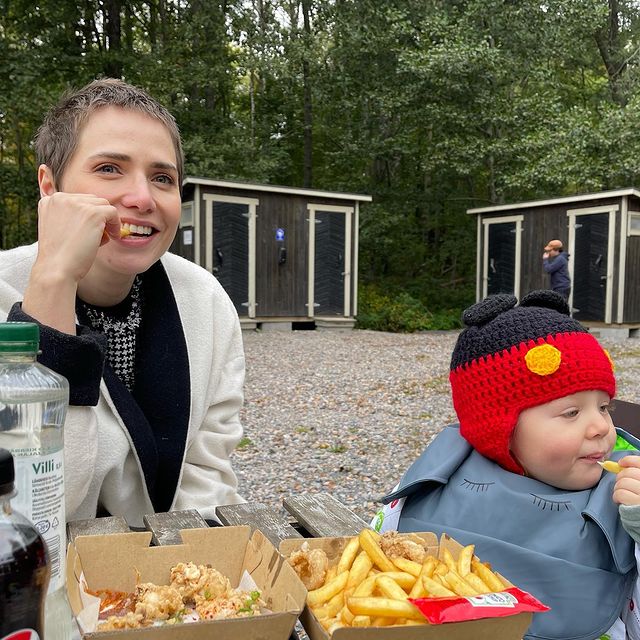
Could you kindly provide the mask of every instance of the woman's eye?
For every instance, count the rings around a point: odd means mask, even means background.
[[[155,181],[159,182],[163,184],[174,184],[174,179],[170,176],[166,174],[162,174],[155,177]]]
[[[115,173],[117,172],[117,168],[113,165],[109,164],[104,164],[106,165],[101,165],[97,167],[97,171],[104,173]]]

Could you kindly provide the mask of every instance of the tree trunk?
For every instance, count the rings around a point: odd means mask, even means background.
[[[303,72],[303,112],[304,128],[303,143],[304,147],[303,172],[303,186],[312,188],[313,158],[312,156],[313,146],[312,128],[313,122],[311,80],[310,74],[309,53],[311,38],[311,32],[309,14],[309,8],[310,0],[302,0],[302,6],[304,29],[304,35]]]
[[[106,74],[111,77],[118,78],[122,77],[121,42],[121,17],[120,13],[122,6],[122,0],[104,0],[104,12],[106,43],[106,52],[107,56],[104,65],[104,69]]]
[[[627,99],[621,83],[621,77],[627,66],[626,53],[620,32],[620,6],[618,0],[609,0],[609,13],[606,27],[595,34],[596,43],[607,72],[610,92],[613,101],[620,106],[626,106]]]

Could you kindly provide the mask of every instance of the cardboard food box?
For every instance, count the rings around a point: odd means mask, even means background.
[[[521,640],[532,621],[532,613],[522,613],[500,618],[489,618],[464,622],[433,625],[376,627],[355,627],[339,628],[330,636],[306,605],[300,620],[312,640],[388,640]],[[310,548],[322,548],[327,554],[330,566],[337,563],[344,548],[350,538],[287,539],[281,542],[279,550],[285,558],[293,551],[298,549],[306,541]],[[439,540],[434,533],[416,533],[427,542],[427,553],[442,559],[442,549],[447,548],[456,560],[463,546],[444,533]],[[510,586],[514,586],[504,576],[497,574]]]
[[[270,613],[243,618],[207,621],[151,627],[131,630],[85,632],[82,638],[101,640],[128,638],[139,640],[201,640],[213,638],[224,638],[230,640],[287,640],[304,605],[306,589],[291,567],[282,557],[268,539],[258,530],[252,534],[249,526],[191,529],[181,531],[183,545],[150,546],[151,532],[141,532],[78,537],[68,546],[66,583],[69,600],[73,612],[77,617],[82,609],[81,592],[81,576],[85,581],[89,589],[107,589],[131,592],[135,590],[137,571],[141,582],[153,582],[157,584],[169,584],[170,568],[179,562],[193,562],[197,564],[209,564],[230,579],[232,587],[237,587],[245,569],[261,591],[261,597]]]

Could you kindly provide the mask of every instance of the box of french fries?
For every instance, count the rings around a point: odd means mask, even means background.
[[[280,554],[287,558],[308,590],[306,605],[301,618],[311,640],[348,640],[361,639],[408,640],[431,638],[453,640],[463,639],[520,640],[531,623],[532,613],[546,611],[547,607],[516,587],[476,556],[474,545],[463,546],[445,534],[439,538],[431,532],[403,534],[388,532],[382,535],[366,528],[358,536],[344,538],[287,539],[279,546]]]

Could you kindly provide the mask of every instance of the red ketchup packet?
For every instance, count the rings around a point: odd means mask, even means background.
[[[484,594],[475,596],[465,596],[430,598],[408,598],[417,607],[430,623],[434,624],[469,621],[485,618],[504,617],[524,612],[542,612],[550,609],[530,594],[513,586],[501,592]]]

